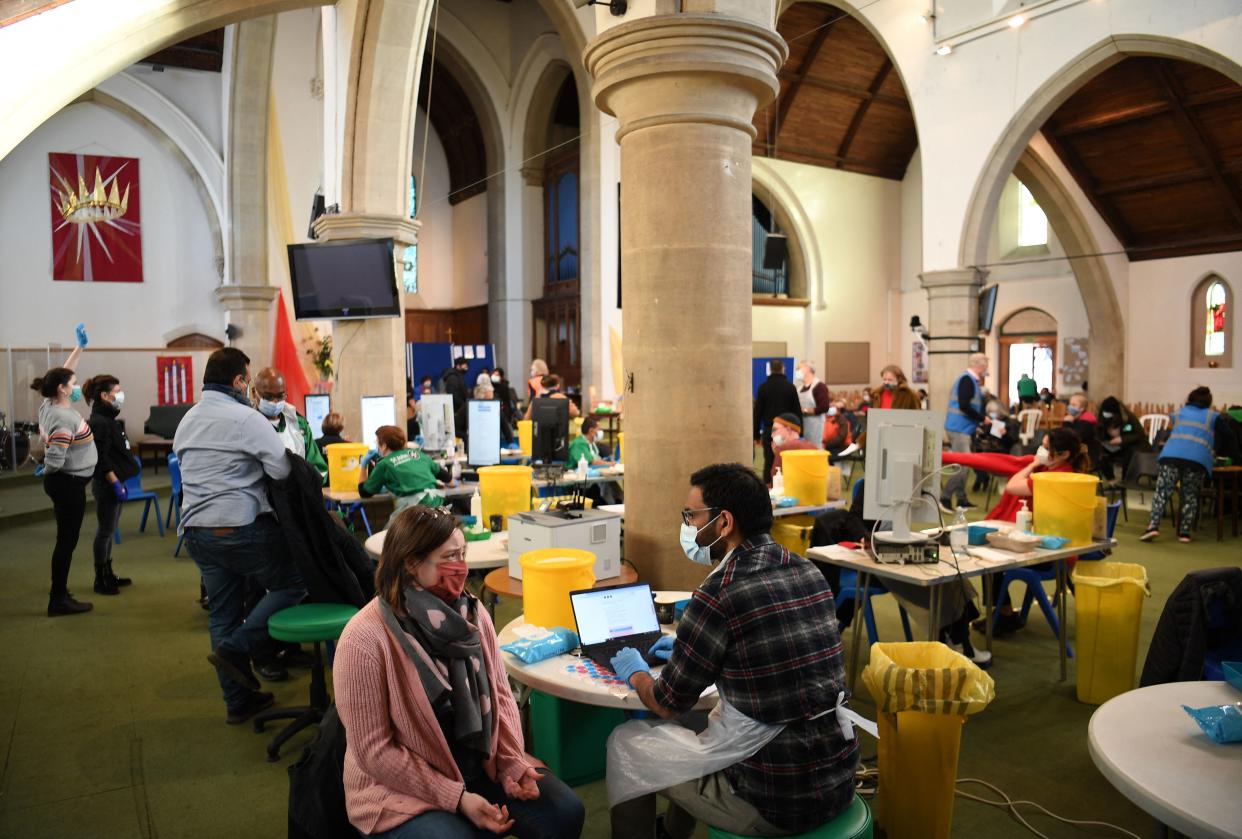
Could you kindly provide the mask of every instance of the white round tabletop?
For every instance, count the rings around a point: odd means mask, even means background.
[[[488,539],[483,541],[468,541],[466,548],[466,561],[470,571],[491,569],[508,565],[508,532],[502,531],[494,534]],[[370,535],[364,542],[365,549],[372,558],[378,560],[382,552],[386,530]]]
[[[623,685],[609,684],[593,674],[587,664],[591,659],[565,654],[530,665],[525,664],[509,653],[502,651],[505,667],[511,678],[530,688],[561,699],[600,707],[617,708],[630,711],[643,711],[647,710],[636,692]],[[519,639],[513,629],[525,622],[524,616],[520,615],[502,628],[498,636],[499,646]],[[717,702],[717,689],[712,685],[705,691],[694,707],[700,710],[711,709]],[[671,626],[664,625],[665,634],[671,634]],[[653,668],[653,675],[658,675],[660,668]]]
[[[1096,710],[1089,723],[1089,750],[1096,767],[1125,797],[1165,825],[1190,837],[1220,839],[1242,837],[1242,810],[1237,797],[1242,786],[1242,743],[1218,744],[1205,735],[1181,705],[1194,708],[1242,702],[1242,693],[1223,681],[1202,681],[1163,684],[1137,689],[1111,699]]]

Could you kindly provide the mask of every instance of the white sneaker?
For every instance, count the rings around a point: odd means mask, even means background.
[[[987,669],[990,665],[992,661],[992,652],[972,648],[970,655],[966,651],[964,645],[954,644],[950,643],[946,645],[953,650],[969,658],[982,669]]]

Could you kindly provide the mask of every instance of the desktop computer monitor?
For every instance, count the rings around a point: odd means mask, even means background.
[[[317,438],[323,436],[322,425],[323,420],[330,411],[330,394],[307,394],[305,398],[305,415],[313,436]]]
[[[568,456],[569,400],[561,398],[537,398],[532,401],[532,462],[538,463],[565,462]]]
[[[382,396],[362,396],[361,401],[361,429],[365,439],[373,439],[377,429],[382,426],[396,426],[396,399],[390,395]]]
[[[448,394],[424,394],[419,401],[418,420],[425,450],[435,452],[450,451],[455,445],[456,436],[453,397]]]
[[[945,417],[943,412],[927,411],[871,409],[867,415],[867,430],[864,495],[864,517],[869,520],[888,520],[892,522],[892,531],[880,531],[875,534],[876,541],[900,544],[912,544],[924,541],[929,537],[911,532],[911,520],[938,521],[939,472],[941,461],[941,440]]]
[[[489,400],[472,400],[467,403],[468,415],[468,433],[467,437],[468,463],[475,466],[494,465],[500,463],[500,402]]]

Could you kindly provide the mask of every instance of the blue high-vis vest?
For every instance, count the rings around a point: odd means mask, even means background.
[[[1172,432],[1158,459],[1175,458],[1198,463],[1211,475],[1214,456],[1214,429],[1217,413],[1209,409],[1185,405],[1173,416]]]
[[[973,434],[976,428],[976,422],[963,413],[958,401],[958,393],[963,379],[969,380],[974,390],[974,394],[971,399],[970,404],[978,414],[982,415],[984,407],[982,390],[969,372],[964,372],[954,382],[951,389],[948,410],[945,422],[945,428],[951,432],[969,434]]]

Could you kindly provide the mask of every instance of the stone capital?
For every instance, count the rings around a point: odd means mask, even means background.
[[[320,215],[314,222],[314,230],[321,241],[374,238],[392,238],[397,248],[417,244],[421,222],[404,217],[377,213],[355,212]]]
[[[543,186],[545,178],[545,170],[541,165],[533,164],[529,164],[521,167],[520,172],[523,181],[526,185],[539,187]]]
[[[643,18],[614,27],[591,41],[584,50],[583,62],[594,80],[592,96],[598,108],[619,118],[618,141],[635,130],[681,123],[724,125],[755,136],[752,120],[755,111],[772,100],[779,91],[777,73],[788,55],[787,45],[773,29],[740,19],[716,14],[686,13]]]
[[[219,286],[215,290],[215,296],[218,302],[228,311],[251,310],[268,311],[277,294],[278,290],[275,286],[263,285],[250,285],[228,284]]]
[[[928,293],[930,299],[961,296],[977,293],[987,275],[988,271],[973,267],[925,272],[919,275],[921,285]]]

